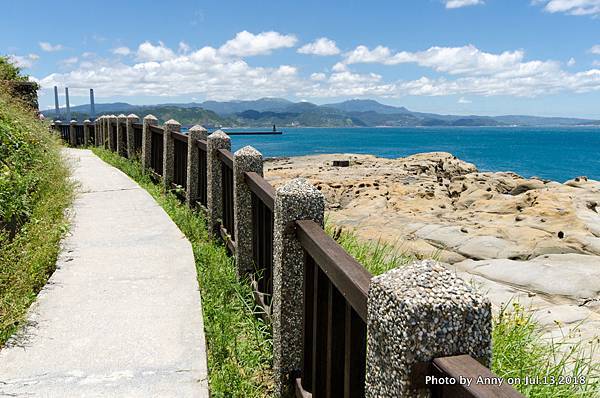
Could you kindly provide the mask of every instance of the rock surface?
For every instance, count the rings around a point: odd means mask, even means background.
[[[432,257],[448,264],[466,279],[472,280],[488,293],[496,309],[514,298],[531,307],[550,335],[557,336],[577,325],[584,336],[597,336],[600,329],[600,182],[578,177],[563,183],[534,178],[524,178],[512,172],[479,172],[474,165],[458,159],[449,153],[433,152],[396,159],[384,159],[369,155],[335,154],[273,159],[265,163],[265,176],[275,187],[294,177],[305,177],[325,195],[330,222],[345,228],[354,229],[366,240],[383,239],[418,257]],[[350,160],[350,167],[332,167],[333,160]]]

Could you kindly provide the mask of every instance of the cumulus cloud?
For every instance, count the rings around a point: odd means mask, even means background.
[[[115,48],[112,51],[113,54],[122,56],[126,56],[131,54],[131,50],[127,47],[126,46],[123,46]]]
[[[544,4],[544,10],[551,13],[566,13],[566,14],[579,16],[586,15],[596,16],[600,15],[600,0],[533,0],[534,4]]]
[[[484,0],[444,0],[446,8],[449,9],[453,9],[477,5],[484,4]]]
[[[301,98],[357,97],[399,98],[406,95],[425,96],[442,96],[453,95],[464,99],[476,96],[493,96],[498,95],[532,97],[563,92],[580,93],[600,90],[600,69],[592,69],[573,73],[563,69],[565,62],[549,60],[527,60],[524,51],[520,49],[494,53],[484,51],[472,45],[457,47],[435,47],[413,52],[402,51],[396,52],[384,46],[371,47],[359,46],[347,53],[327,71],[301,71],[296,65],[252,66],[242,57],[267,53],[277,48],[294,45],[289,41],[272,39],[283,35],[254,34],[242,39],[246,34],[240,33],[220,47],[206,46],[193,51],[190,46],[180,46],[177,52],[160,43],[145,42],[139,45],[135,58],[102,59],[98,57],[86,58],[70,71],[63,73],[54,73],[39,80],[46,90],[55,85],[70,86],[75,96],[78,89],[84,95],[89,87],[95,88],[97,95],[140,96],[163,96],[186,95],[217,99],[246,99],[264,96],[287,96]],[[354,64],[378,63],[395,68],[410,62],[423,68],[421,77],[411,80],[386,79],[383,75],[366,71],[364,66],[355,69]],[[253,44],[239,46],[242,41]]]
[[[576,62],[575,58],[571,57],[567,62],[567,66],[569,66],[570,67],[575,65],[576,63]]]
[[[31,68],[35,62],[40,58],[37,54],[32,53],[27,55],[22,56],[18,55],[9,55],[9,58],[12,63],[16,66],[20,68]]]
[[[169,48],[165,46],[163,42],[159,41],[157,46],[148,41],[146,41],[139,45],[136,53],[137,59],[141,61],[165,61],[174,57],[175,53]]]
[[[303,54],[309,54],[323,56],[338,55],[340,51],[336,44],[336,42],[330,39],[322,37],[313,42],[306,44],[298,49],[297,52]]]
[[[441,47],[435,46],[421,52],[408,52],[404,51],[393,53],[388,47],[378,46],[372,50],[365,46],[361,45],[345,55],[344,63],[348,64],[367,63],[379,63],[387,65],[395,65],[405,63],[414,63],[418,65],[454,75],[463,74],[487,74],[503,72],[514,72],[517,67],[519,73],[530,73],[537,69],[554,67],[553,63],[549,63],[538,61],[523,63],[524,54],[523,50],[509,51],[495,54],[482,51],[472,45],[457,47]]]
[[[600,45],[593,45],[589,50],[589,52],[595,55],[600,55]]]
[[[39,45],[42,50],[46,52],[54,52],[59,51],[64,49],[64,46],[60,44],[52,45],[51,43],[47,42],[39,42]]]
[[[292,47],[296,44],[297,38],[293,35],[285,35],[273,31],[263,32],[256,35],[247,31],[243,31],[236,34],[235,38],[228,41],[219,48],[219,52],[224,55],[231,56],[238,56],[242,57],[249,56],[270,54],[273,50]]]

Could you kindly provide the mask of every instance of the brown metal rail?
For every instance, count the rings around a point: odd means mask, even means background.
[[[207,204],[207,144],[205,140],[196,140],[199,161],[198,180],[198,201],[202,206],[206,208]]]
[[[347,253],[342,247],[324,232],[321,226],[312,221],[296,221],[296,231],[300,242],[305,251],[304,287],[303,356],[301,377],[296,384],[296,395],[307,398],[309,392],[317,397],[364,397],[366,362],[366,336],[367,294],[371,277],[370,273]]]
[[[162,176],[163,170],[163,129],[156,126],[150,126],[151,142],[151,148],[150,165],[152,170],[156,176]]]
[[[188,151],[188,136],[178,132],[173,132],[172,136],[174,140],[174,176],[173,183],[175,188],[182,188],[185,190],[187,187],[187,173]]]
[[[221,176],[222,174],[221,189],[222,208],[221,219],[222,227],[224,234],[229,237],[225,241],[232,241],[232,247],[235,248],[234,223],[234,189],[233,166],[233,156],[231,152],[223,149],[218,149],[218,156],[221,162]]]
[[[254,172],[248,172],[243,176],[251,191],[252,201],[252,215],[253,261],[255,268],[253,275],[251,275],[255,301],[258,307],[262,310],[261,314],[264,314],[265,321],[270,321],[271,313],[271,300],[273,293],[273,248],[274,218],[273,213],[275,197],[275,190],[263,177]]]

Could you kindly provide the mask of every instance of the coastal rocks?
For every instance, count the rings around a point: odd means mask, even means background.
[[[396,159],[385,159],[367,155],[321,155],[269,160],[265,163],[267,179],[276,186],[292,178],[304,177],[325,195],[330,221],[338,225],[357,229],[363,238],[373,240],[383,239],[419,256],[426,257],[434,256],[442,261],[453,263],[468,259],[478,260],[500,258],[527,260],[541,255],[574,253],[600,255],[600,183],[584,177],[578,177],[563,184],[537,178],[524,178],[512,172],[479,172],[473,164],[460,160],[448,153],[433,152]],[[349,167],[333,167],[333,161],[349,160]],[[424,224],[421,230],[409,227],[418,223]]]

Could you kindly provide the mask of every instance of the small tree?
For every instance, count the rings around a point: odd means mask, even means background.
[[[11,61],[10,57],[6,56],[0,56],[0,80],[11,81],[27,81],[28,77],[21,74],[21,69],[17,66]]]

